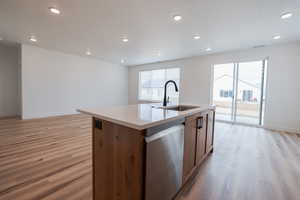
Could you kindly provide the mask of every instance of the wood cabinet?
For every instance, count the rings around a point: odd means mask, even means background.
[[[213,111],[209,111],[207,115],[207,130],[206,147],[206,153],[214,151],[213,150],[214,133],[215,112]]]
[[[199,165],[202,161],[205,156],[206,150],[206,143],[207,125],[207,114],[205,113],[200,115],[197,119],[197,125],[196,129],[197,133],[196,150],[196,165]]]
[[[145,151],[144,146],[144,138],[139,131],[103,120],[93,119],[93,126],[94,127],[93,135],[93,200],[139,200],[143,199],[144,163],[144,155]]]
[[[120,125],[104,120],[93,118],[93,200],[139,200],[158,199],[147,195],[147,188],[153,187],[146,184],[156,177],[150,175],[154,173],[148,173],[150,168],[155,171],[159,175],[161,183],[155,180],[157,187],[163,186],[166,181],[174,178],[172,171],[176,170],[180,171],[179,175],[175,177],[179,184],[172,195],[175,195],[190,178],[195,170],[199,166],[212,150],[213,146],[214,116],[214,111],[205,111],[188,117],[176,120],[157,126],[141,130],[134,129]],[[154,164],[164,165],[169,168],[162,173],[162,167],[153,169]],[[164,149],[170,147],[176,147],[176,143],[172,144],[176,140],[181,141],[175,150]],[[169,191],[166,189],[173,189],[175,182],[169,183],[170,188],[159,188],[160,190]],[[180,164],[174,165],[175,153]],[[164,158],[173,158],[166,163]],[[175,123],[178,128],[175,130]],[[177,138],[175,135],[182,136]],[[149,136],[150,132],[154,134]],[[159,144],[159,147],[154,146]],[[174,129],[174,132],[170,131]],[[178,153],[180,148],[180,154]]]
[[[184,149],[183,168],[183,181],[185,182],[188,178],[195,166],[196,146],[197,136],[196,123],[196,119],[198,115],[192,115],[194,116],[187,117],[185,121],[185,127],[184,144],[185,142]]]
[[[187,181],[193,173],[194,171],[203,161],[213,149],[214,125],[214,111],[209,111],[203,112],[187,117],[185,123],[184,149],[183,178],[183,182]]]

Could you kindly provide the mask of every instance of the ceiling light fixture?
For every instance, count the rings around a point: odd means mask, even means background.
[[[122,64],[126,62],[125,61],[124,59],[121,59],[121,62]]]
[[[279,35],[277,35],[272,38],[275,40],[277,40],[281,38],[281,36]]]
[[[175,21],[179,21],[182,20],[182,16],[180,15],[177,15],[173,16],[173,18]]]
[[[53,7],[49,7],[50,12],[52,12],[54,14],[59,15],[60,14],[60,10],[56,9],[58,8]]]
[[[32,35],[32,36],[29,37],[29,40],[32,42],[37,42],[37,41],[36,37]]]
[[[86,55],[90,56],[91,55],[91,51],[88,49],[87,48]]]
[[[207,52],[213,50],[210,48],[206,48],[206,50]]]
[[[125,37],[121,39],[123,40],[122,41],[126,43],[127,41],[128,43],[129,39]]]
[[[290,12],[284,12],[286,13],[282,13],[281,18],[282,19],[288,19],[292,17],[294,15]]]
[[[200,39],[200,36],[198,35],[196,35],[192,37],[196,40]]]

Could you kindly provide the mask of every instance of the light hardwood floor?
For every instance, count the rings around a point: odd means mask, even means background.
[[[13,118],[0,120],[0,200],[69,200],[92,200],[91,157],[91,118],[81,115],[74,115],[44,119],[23,121]],[[300,136],[295,134],[279,133],[257,128],[225,124],[216,122],[215,143],[214,152],[201,167],[199,173],[178,199],[183,200],[241,200],[248,199],[263,200],[267,199],[278,200],[293,200],[299,199],[300,195],[299,187],[300,183]]]

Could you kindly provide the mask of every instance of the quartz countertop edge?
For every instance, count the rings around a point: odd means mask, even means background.
[[[151,104],[135,104],[137,105],[119,106],[108,108],[99,108],[77,109],[78,112],[89,115],[93,117],[115,123],[124,126],[138,130],[143,130],[149,128],[169,122],[179,119],[181,119],[194,114],[208,110],[214,110],[216,106],[212,105],[206,105],[184,104],[187,105],[199,106],[200,107],[184,111],[176,111],[166,110],[155,107]],[[152,118],[147,119],[143,119],[143,117],[149,115],[149,112]],[[138,109],[146,109],[142,113],[138,113]],[[154,110],[155,117],[151,115]]]

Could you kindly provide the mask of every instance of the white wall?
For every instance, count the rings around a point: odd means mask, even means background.
[[[18,87],[18,75],[19,71],[18,60],[18,47],[12,46],[8,46],[1,44],[0,45],[0,117],[5,117],[16,116],[20,114],[19,106]]]
[[[128,71],[127,67],[112,64],[96,59],[71,55],[27,45],[22,45],[22,109],[23,119],[44,117],[58,115],[71,114],[76,113],[76,109],[87,107],[95,107],[111,105],[128,104]]]
[[[212,73],[211,69],[214,64],[220,64],[234,62],[260,60],[268,57],[269,61],[267,91],[267,97],[265,117],[265,127],[281,130],[285,130],[293,132],[300,132],[300,116],[299,118],[300,109],[300,42],[293,43],[239,51],[201,56],[185,59],[145,65],[129,67],[129,103],[133,104],[138,102],[138,74],[139,70],[152,69],[170,67],[181,67],[180,98],[180,102],[205,104],[210,102],[211,96],[211,83]]]

